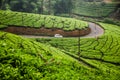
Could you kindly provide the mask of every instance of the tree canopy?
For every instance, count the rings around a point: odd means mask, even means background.
[[[0,8],[4,10],[21,11],[20,12],[22,11],[23,12],[38,13],[50,14],[53,13],[53,14],[56,13],[70,13],[70,12],[72,9],[73,4],[72,6],[72,0],[0,0]]]

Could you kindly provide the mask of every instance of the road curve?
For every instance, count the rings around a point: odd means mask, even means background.
[[[80,37],[83,38],[95,38],[104,34],[104,29],[102,28],[98,25],[94,23],[89,22],[89,28],[91,29],[91,33],[90,33],[87,35]],[[20,36],[28,38],[52,38],[54,37],[46,36],[42,36],[28,35],[20,35]],[[65,36],[64,38],[66,38]],[[67,38],[69,38],[68,36]]]
[[[87,35],[81,37],[85,38],[94,38],[100,36],[104,34],[104,29],[102,28],[98,25],[94,23],[91,23],[90,21],[89,26],[91,30],[91,31],[92,32]]]

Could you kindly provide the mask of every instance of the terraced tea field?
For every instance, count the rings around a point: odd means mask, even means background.
[[[115,25],[110,24],[98,23],[104,28],[105,32],[104,35],[100,36],[101,37],[91,38],[81,38],[80,41],[80,54],[79,56],[78,54],[78,39],[76,38],[61,38],[63,39],[59,38],[60,39],[55,38],[43,39],[45,38],[41,39],[36,39],[36,41],[44,43],[49,44],[59,49],[68,55],[78,60],[80,55],[80,61],[84,61],[82,62],[89,64],[89,67],[92,67],[90,66],[97,68],[101,69],[99,70],[103,70],[108,73],[109,73],[109,76],[116,76],[116,78],[111,78],[112,80],[116,80],[120,78],[118,77],[117,77],[120,73],[119,74],[120,66],[120,33],[119,35],[120,31],[120,27]],[[115,74],[112,74],[113,73]]]
[[[88,27],[88,23],[84,21],[79,20],[70,18],[66,18],[54,16],[46,15],[37,14],[27,13],[18,12],[6,11],[0,11],[0,23],[1,25],[11,26],[26,27],[39,28],[44,27],[50,29],[48,28],[53,28],[62,29],[67,31],[79,29],[84,29]],[[4,28],[2,26],[0,28]]]
[[[18,36],[17,35],[1,31],[0,32],[0,79],[3,80],[30,80],[28,79],[35,80],[87,80],[119,80],[120,78],[120,47],[120,27],[115,25],[102,23],[97,23],[105,30],[104,35],[93,38],[45,38],[29,39]],[[65,30],[86,29],[84,28],[88,27],[88,23],[86,22],[74,19],[68,18],[55,17],[46,15],[34,14],[18,12],[4,11],[0,11],[0,29],[11,26],[24,27],[28,27],[39,28],[43,27],[48,28],[59,28]],[[80,46],[78,46],[79,44],[78,39],[80,39]],[[80,54],[79,52],[80,49]]]
[[[113,3],[109,3],[95,2],[79,2],[81,3],[76,3],[76,9],[73,10],[74,13],[80,15],[86,16],[97,17],[104,17],[108,16],[115,10],[116,6],[117,5]]]
[[[57,79],[62,80],[60,79],[71,80],[69,79],[75,80],[79,80],[79,79],[83,80],[88,79],[86,80],[93,79],[99,79],[97,80],[104,79],[119,79],[119,74],[116,73],[120,72],[115,70],[111,73],[109,74],[107,69],[97,69],[91,68],[88,66],[86,66],[73,58],[72,58],[59,50],[49,45],[44,44],[36,42],[32,40],[23,38],[9,33],[4,32],[0,32],[0,78],[3,79],[14,79],[18,80],[23,79],[34,79],[32,80],[40,79],[49,80],[53,79]],[[102,65],[104,66],[103,63]],[[116,66],[115,68],[117,69]],[[99,64],[98,62],[97,64]],[[119,69],[119,66],[118,67]]]

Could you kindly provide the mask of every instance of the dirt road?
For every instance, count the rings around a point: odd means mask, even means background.
[[[89,23],[89,26],[91,30],[91,33],[82,37],[87,38],[94,38],[100,36],[104,34],[104,29],[102,28],[98,25],[94,23]]]
[[[104,35],[104,29],[102,28],[98,25],[94,23],[91,23],[90,21],[89,26],[91,30],[91,33],[87,35],[80,37],[83,38],[94,38],[102,35],[103,33]],[[47,36],[41,36],[27,35],[20,35],[27,38],[53,38],[54,36],[53,37]]]

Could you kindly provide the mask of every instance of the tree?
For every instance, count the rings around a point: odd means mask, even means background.
[[[48,13],[51,14],[51,0],[48,0],[49,5],[49,9]]]
[[[2,7],[3,8],[1,9],[6,9],[6,7],[10,6],[11,10],[16,11],[21,11],[19,12],[23,11],[21,12],[27,12],[38,13],[42,13],[43,11],[43,4],[44,0],[1,0],[3,1],[0,0],[0,4],[1,2],[0,6],[1,7],[1,4],[3,6],[3,3],[4,5],[4,7]],[[6,4],[7,4],[7,5],[6,6]]]
[[[67,13],[70,13],[72,11],[73,5],[72,0],[60,0],[56,1],[56,2],[55,6],[54,4],[55,14]]]
[[[40,12],[43,13],[44,11],[44,7],[43,9],[44,5],[44,0],[41,0]]]
[[[5,8],[5,4],[7,0],[0,0],[0,9],[4,9]]]

